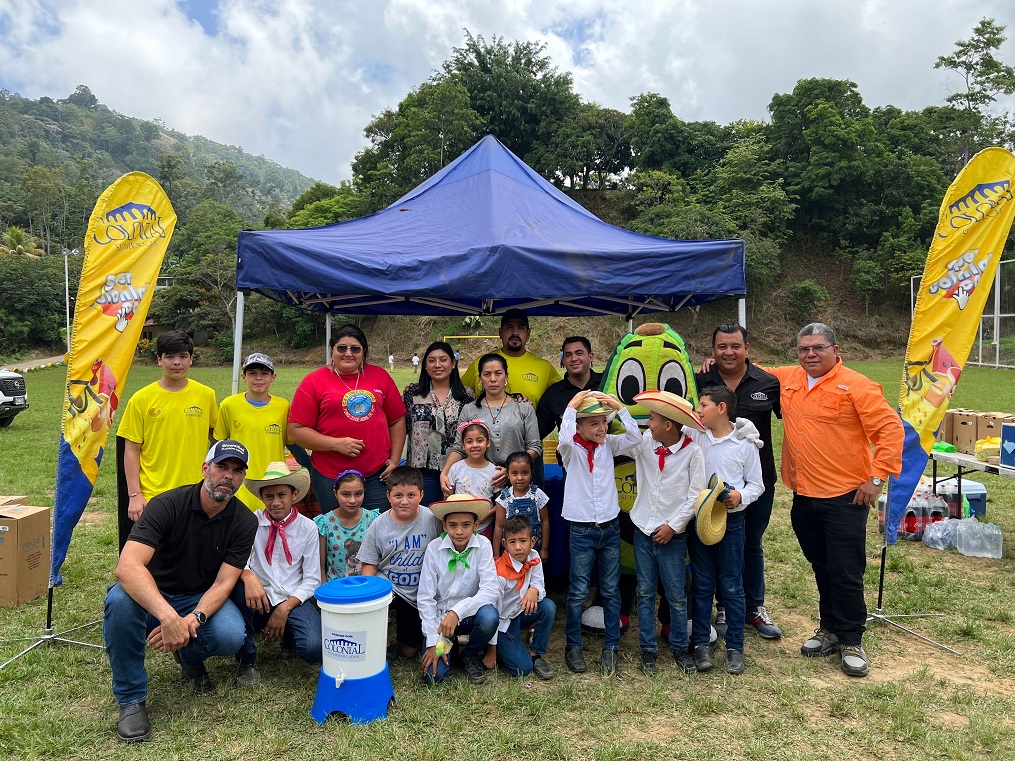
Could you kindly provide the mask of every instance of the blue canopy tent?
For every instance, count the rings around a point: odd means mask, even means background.
[[[536,315],[635,315],[641,312],[669,311],[746,294],[744,241],[682,241],[650,237],[608,225],[546,181],[492,136],[486,136],[447,167],[386,208],[368,217],[312,229],[245,231],[239,235],[236,283],[238,292],[233,391],[238,384],[244,292],[256,292],[282,302],[326,313],[448,315],[495,314],[516,306]]]

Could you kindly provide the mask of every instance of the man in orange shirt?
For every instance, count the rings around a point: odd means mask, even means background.
[[[870,666],[861,641],[867,617],[863,583],[866,561],[865,536],[869,511],[875,504],[889,475],[899,476],[904,435],[900,417],[885,399],[880,386],[858,372],[846,368],[839,357],[834,330],[820,322],[806,325],[797,336],[798,365],[768,369],[779,379],[785,433],[782,450],[782,478],[794,494],[790,520],[806,559],[812,564],[819,593],[819,627],[800,649],[804,656],[817,657],[840,653],[842,671],[851,676],[866,676]]]

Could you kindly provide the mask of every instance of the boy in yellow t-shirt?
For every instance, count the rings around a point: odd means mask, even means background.
[[[128,516],[133,522],[138,519],[150,499],[172,488],[199,482],[202,478],[202,468],[212,432],[218,417],[216,396],[214,390],[187,377],[193,360],[193,340],[183,331],[173,331],[159,336],[156,343],[158,365],[162,368],[162,378],[138,391],[128,401],[116,434],[126,440],[123,465],[129,496]]]
[[[246,358],[242,367],[242,377],[247,386],[247,392],[229,396],[220,404],[218,420],[213,434],[216,440],[235,439],[248,449],[250,459],[249,470],[255,473],[264,472],[269,464],[285,461],[286,433],[290,402],[281,397],[270,395],[270,388],[276,377],[272,360],[264,353],[253,353]],[[259,496],[254,494],[244,484],[235,495],[253,510],[263,509],[264,504]]]

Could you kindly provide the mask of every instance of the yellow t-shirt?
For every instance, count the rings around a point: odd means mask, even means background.
[[[539,399],[549,386],[563,378],[557,369],[549,362],[527,351],[522,357],[509,357],[501,349],[495,352],[504,357],[508,364],[508,393],[522,393],[531,403],[534,408],[538,405]],[[462,376],[463,385],[471,387],[477,396],[482,389],[477,368],[479,357],[468,368]]]
[[[156,382],[145,387],[132,396],[128,402],[117,431],[118,435],[141,445],[140,462],[140,483],[143,496],[147,500],[178,486],[197,483],[202,480],[202,468],[209,446],[209,433],[214,427],[218,417],[216,396],[214,390],[198,382],[189,379],[184,390],[172,392],[164,389]]]
[[[257,407],[247,401],[244,392],[226,398],[220,405],[218,421],[215,427],[214,436],[216,440],[233,439],[243,444],[249,451],[248,477],[260,479],[269,463],[285,461],[286,433],[290,402],[278,396],[272,396],[266,406]],[[244,484],[236,496],[253,510],[264,509],[264,503],[259,497],[248,490]]]

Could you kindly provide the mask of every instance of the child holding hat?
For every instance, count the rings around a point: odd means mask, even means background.
[[[291,473],[286,462],[270,462],[261,478],[246,478],[244,482],[251,493],[259,495],[264,508],[255,511],[257,529],[249,560],[234,589],[232,599],[244,616],[246,635],[243,644],[236,655],[238,666],[237,683],[244,686],[256,684],[261,679],[255,663],[257,654],[253,634],[263,631],[268,640],[280,640],[282,644],[308,663],[320,663],[322,655],[320,615],[313,601],[314,590],[322,583],[317,525],[294,509],[294,503],[309,490],[310,476],[306,468],[301,468]]]
[[[599,591],[603,599],[605,634],[600,668],[606,675],[618,675],[618,657],[620,637],[620,548],[619,503],[614,471],[614,457],[637,445],[641,439],[637,425],[625,407],[616,399],[606,394],[585,390],[575,395],[564,412],[559,431],[558,451],[567,472],[562,517],[569,522],[569,545],[571,560],[565,625],[566,639],[565,663],[573,673],[585,673],[586,667],[582,647],[581,618],[593,567],[599,561]],[[626,431],[622,434],[607,434],[609,423],[614,414],[618,415]]]
[[[475,533],[476,526],[490,511],[490,500],[465,494],[455,494],[442,501],[431,503],[430,510],[436,518],[443,522],[445,533],[427,545],[420,574],[417,601],[426,647],[422,661],[424,684],[433,685],[445,681],[449,671],[449,652],[437,653],[437,645],[442,639],[454,641],[458,635],[467,634],[470,640],[462,652],[464,669],[470,684],[483,684],[487,677],[482,658],[487,646],[497,633],[499,616],[496,605],[500,593],[490,540]]]
[[[703,427],[691,404],[678,395],[664,391],[646,391],[635,396],[634,401],[650,411],[648,428],[631,454],[636,462],[637,494],[630,516],[635,526],[634,545],[638,590],[639,643],[641,651],[641,670],[648,675],[656,673],[657,646],[656,631],[656,593],[661,580],[670,611],[669,643],[673,660],[684,673],[694,673],[696,669],[688,650],[686,593],[687,527],[694,517],[695,500],[705,484],[702,450],[684,433],[685,427],[699,429]]]
[[[689,542],[692,576],[692,641],[695,665],[700,672],[713,667],[712,651],[709,643],[713,599],[718,587],[725,607],[727,626],[725,635],[727,672],[736,675],[744,673],[744,634],[746,611],[742,576],[745,538],[745,509],[762,495],[764,488],[759,452],[755,443],[734,436],[736,395],[725,386],[709,386],[699,392],[699,414],[705,428],[704,432],[687,427],[684,431],[702,447],[706,474],[716,474],[696,502],[701,511],[697,518],[698,530]],[[715,509],[722,511],[725,506],[725,533],[702,531],[707,517],[705,511]],[[716,504],[718,494],[726,495],[720,498],[724,504]]]

